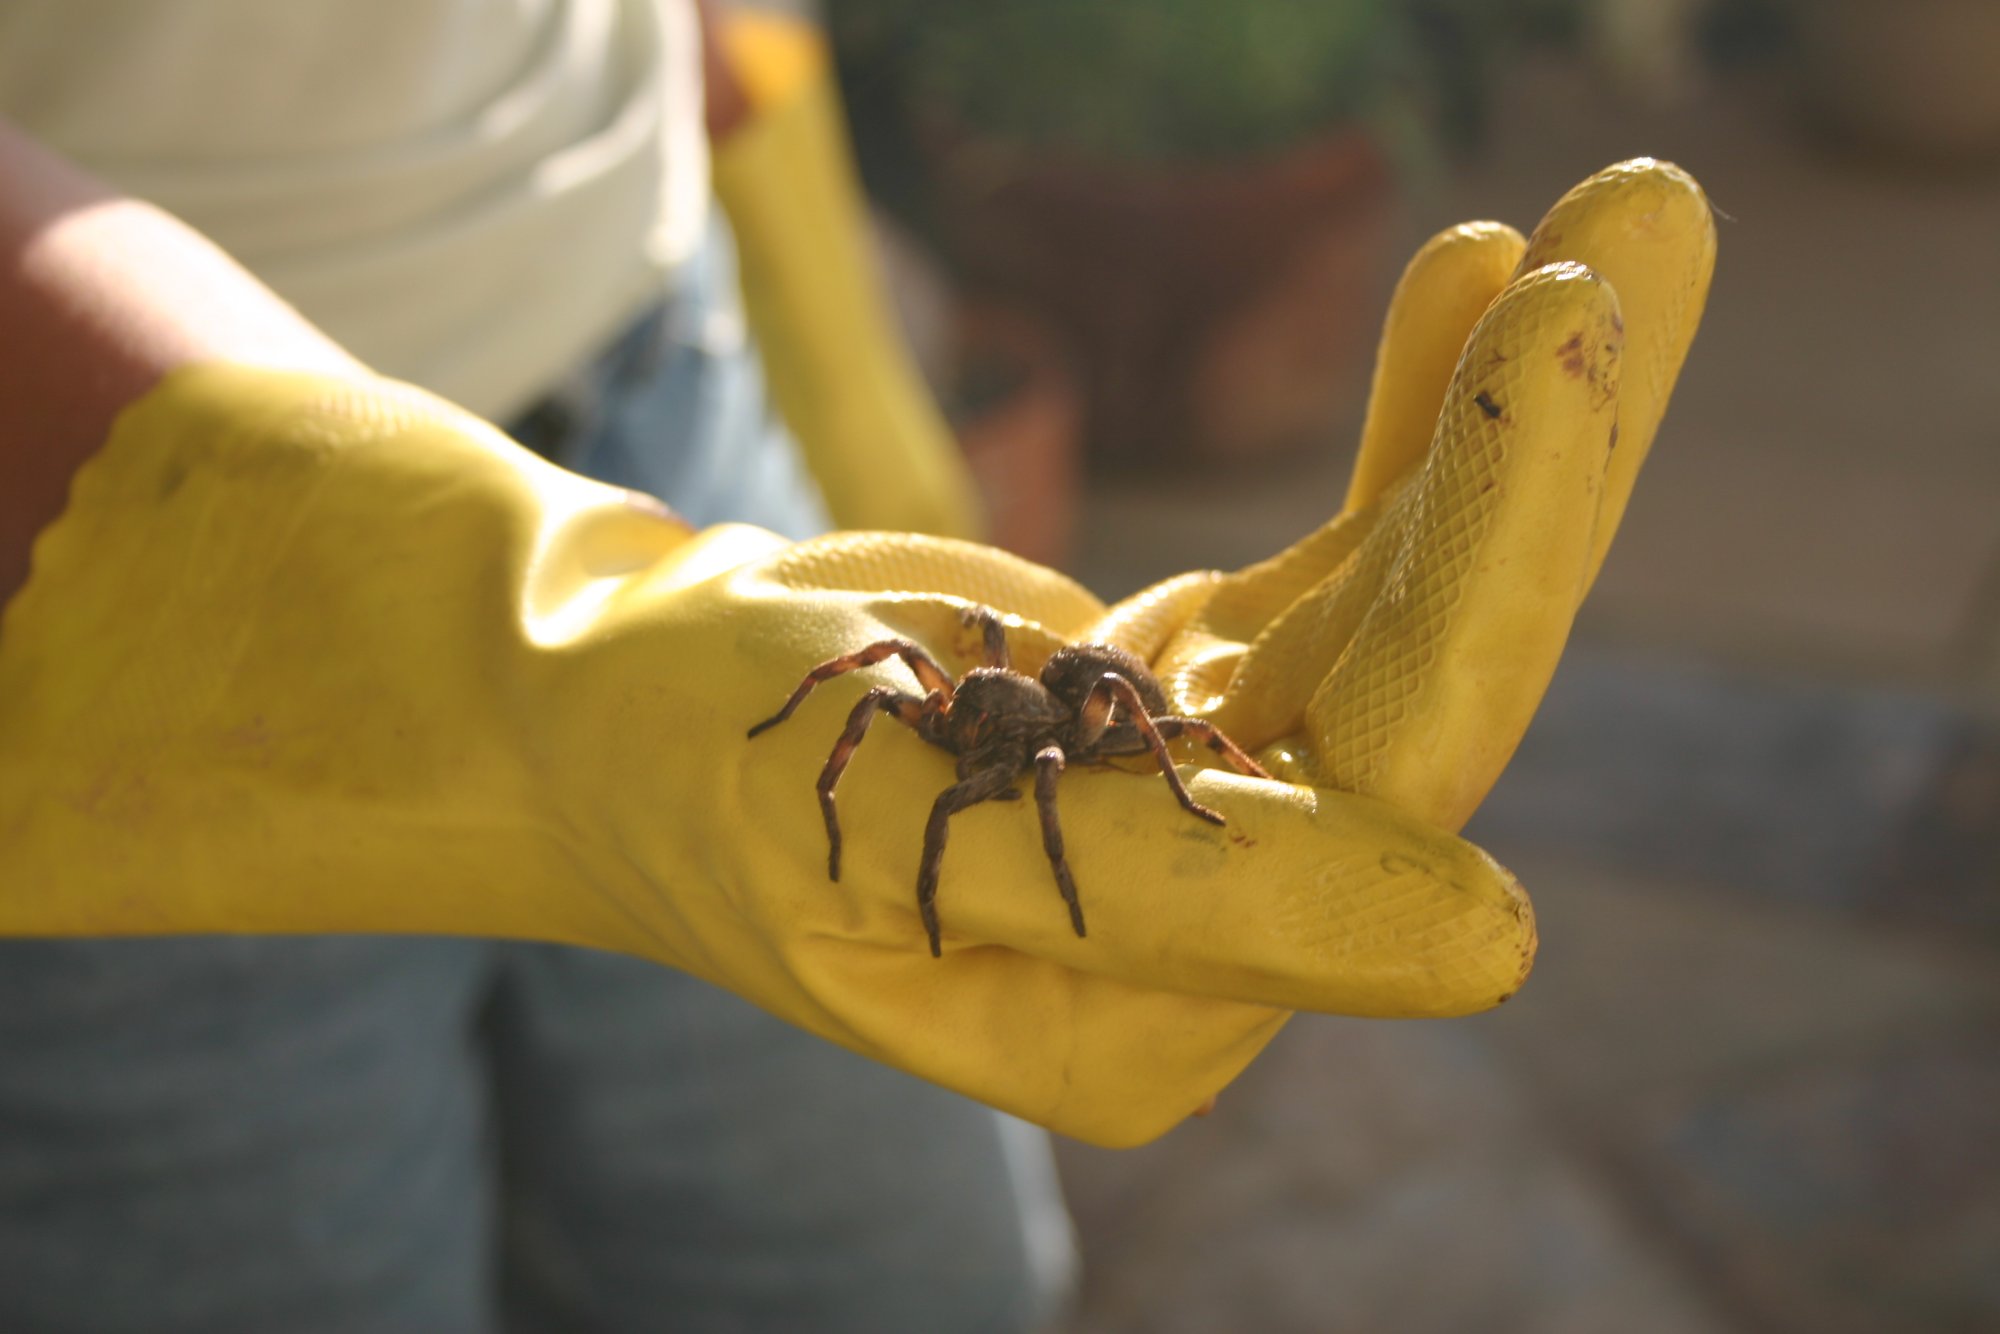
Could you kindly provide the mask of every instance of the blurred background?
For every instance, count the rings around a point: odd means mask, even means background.
[[[1010,546],[1069,569],[1109,599],[1177,570],[1251,562],[1324,521],[1343,492],[1376,330],[1395,272],[1424,237],[1453,222],[1495,216],[1526,230],[1569,185],[1615,160],[1652,154],[1692,170],[1720,210],[1720,261],[1705,322],[1620,537],[1534,730],[1469,833],[1519,874],[1536,899],[1544,944],[1535,978],[1502,1012],[1462,1022],[1392,1024],[1300,1017],[1207,1119],[1135,1153],[1061,1149],[1087,1267],[1072,1331],[2000,1331],[2000,327],[2000,3],[1995,0],[1320,0],[1079,4],[1058,0],[835,0],[825,10],[898,304]]]

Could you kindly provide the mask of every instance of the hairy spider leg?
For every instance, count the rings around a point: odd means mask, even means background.
[[[1161,733],[1145,710],[1145,702],[1130,679],[1108,671],[1092,685],[1077,713],[1076,750],[1086,751],[1100,739],[1109,725],[1115,705],[1123,705],[1131,722],[1152,749],[1164,778],[1180,804],[1193,815],[1218,825],[1226,823],[1221,814],[1195,801],[1182,783]]]
[[[1003,624],[999,615],[990,608],[982,605],[966,607],[961,613],[962,622],[969,626],[976,625],[981,629],[985,666],[1006,670],[1012,670],[1011,659]]]
[[[1198,737],[1233,769],[1242,775],[1271,779],[1271,775],[1231,739],[1207,721],[1177,716],[1169,716],[1152,719],[1154,727],[1165,740],[1172,740],[1183,735]]]
[[[886,687],[875,687],[864,694],[854,707],[822,770],[816,787],[829,840],[829,879],[839,881],[842,842],[835,800],[835,787],[878,710],[885,710],[898,721],[922,733],[926,712],[937,697],[935,690],[926,700]]]
[[[1010,787],[1019,770],[1013,765],[1000,765],[979,772],[943,791],[935,801],[927,823],[917,888],[917,902],[933,956],[941,957],[941,932],[935,904],[950,815],[988,799]]]
[[[1075,934],[1079,937],[1086,936],[1084,918],[1075,884],[1066,860],[1056,802],[1057,784],[1065,768],[1065,756],[1060,747],[1050,744],[1035,755],[1037,775],[1035,792],[1045,851],[1054,872],[1060,893],[1068,907]]]
[[[971,756],[960,754],[955,766],[956,775],[960,780],[968,778],[974,771]],[[1009,787],[992,795],[988,800],[1005,801],[1019,800],[1022,794],[1017,788]],[[946,749],[950,749],[949,742],[939,741]]]
[[[874,665],[894,656],[903,660],[927,692],[940,695],[945,706],[949,706],[953,693],[953,683],[942,667],[923,649],[911,641],[897,638],[880,641],[855,652],[828,660],[811,669],[778,713],[750,728],[746,736],[752,738],[789,718],[804,699],[820,683],[847,672]]]

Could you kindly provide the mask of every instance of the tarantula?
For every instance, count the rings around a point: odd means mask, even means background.
[[[817,790],[829,839],[829,877],[839,880],[841,838],[834,788],[877,712],[885,712],[929,742],[955,754],[958,781],[938,795],[930,812],[918,874],[917,903],[933,956],[943,953],[935,901],[950,815],[983,801],[1018,799],[1014,780],[1031,765],[1036,769],[1035,794],[1045,849],[1077,937],[1086,935],[1084,918],[1064,848],[1055,799],[1057,782],[1067,763],[1152,752],[1174,797],[1189,813],[1220,826],[1225,818],[1191,798],[1175,769],[1165,742],[1183,735],[1199,737],[1238,773],[1267,778],[1271,776],[1221,731],[1205,721],[1168,715],[1165,695],[1139,657],[1113,645],[1089,643],[1063,647],[1052,654],[1036,679],[1013,671],[1001,619],[987,607],[971,607],[963,619],[982,630],[985,663],[954,682],[933,657],[909,639],[886,639],[814,666],[776,714],[748,729],[751,739],[789,718],[818,683],[899,656],[927,693],[921,697],[885,686],[870,689],[855,705],[818,778]]]

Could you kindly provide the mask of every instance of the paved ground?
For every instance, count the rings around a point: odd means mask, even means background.
[[[1536,897],[1544,941],[1537,976],[1504,1010],[1475,1020],[1390,1025],[1301,1017],[1207,1119],[1139,1152],[1062,1151],[1090,1272],[1071,1334],[1190,1331],[1864,1332],[2000,1330],[2000,662],[2000,179],[1943,181],[1818,155],[1744,91],[1669,115],[1608,106],[1572,77],[1536,77],[1511,90],[1499,140],[1478,167],[1412,207],[1411,239],[1461,217],[1500,216],[1525,227],[1566,186],[1603,163],[1646,152],[1692,168],[1727,214],[1711,311],[1661,440],[1567,663],[1519,759],[1470,832],[1518,872]],[[1339,456],[1245,479],[1161,478],[1094,490],[1080,572],[1109,596],[1189,564],[1240,564],[1317,522],[1342,486]]]

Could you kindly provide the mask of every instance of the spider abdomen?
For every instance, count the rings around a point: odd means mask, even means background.
[[[1122,648],[1104,643],[1085,643],[1062,647],[1050,656],[1040,675],[1040,680],[1073,717],[1082,709],[1091,691],[1106,675],[1121,677],[1132,685],[1143,702],[1148,718],[1168,714],[1164,692],[1142,659]],[[1150,746],[1137,726],[1121,713],[1114,713],[1112,722],[1089,750],[1092,755],[1122,755],[1144,753]]]

